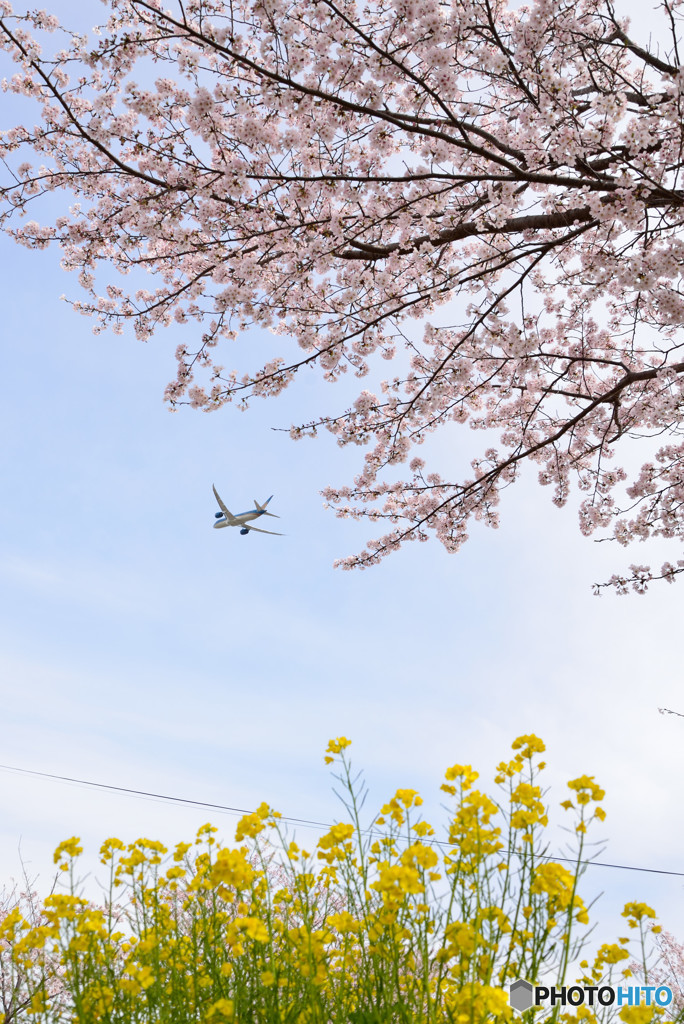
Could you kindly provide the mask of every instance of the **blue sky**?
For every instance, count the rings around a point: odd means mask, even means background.
[[[312,376],[278,402],[256,402],[247,414],[230,408],[209,415],[184,409],[172,416],[162,402],[163,387],[173,374],[173,350],[193,327],[168,329],[145,346],[129,337],[92,336],[91,323],[58,299],[63,292],[78,298],[78,283],[59,269],[57,252],[30,253],[1,237],[2,347],[6,385],[1,414],[3,501],[0,507],[0,672],[4,726],[1,763],[251,809],[264,798],[286,815],[330,822],[339,812],[321,756],[329,737],[345,733],[372,789],[368,808],[378,806],[400,785],[421,789],[430,817],[438,823],[441,774],[452,762],[472,763],[487,776],[519,733],[535,732],[547,741],[551,806],[565,798],[564,780],[587,772],[607,788],[604,861],[683,871],[680,803],[684,720],[657,714],[659,705],[682,711],[681,586],[655,586],[647,598],[592,597],[591,584],[632,560],[649,561],[642,549],[629,553],[580,538],[573,507],[559,512],[531,478],[506,493],[500,530],[475,529],[464,551],[450,557],[435,543],[412,545],[374,570],[356,574],[332,570],[333,559],[359,549],[371,534],[365,525],[336,519],[322,508],[321,487],[351,479],[359,453],[339,450],[330,437],[297,443],[274,431],[336,402],[335,391]],[[41,886],[50,884],[52,848],[72,833],[84,837],[88,871],[105,836],[183,839],[210,818],[230,841],[234,818],[2,772],[0,776],[0,879],[19,876],[22,858]],[[587,889],[606,892],[596,914],[609,935],[622,934],[617,908],[627,899],[652,900],[665,925],[684,938],[683,879],[594,868]],[[231,509],[271,495],[285,537],[239,536],[236,530],[213,531],[213,481]],[[434,455],[444,465],[476,455],[478,438],[466,429],[434,443]],[[246,337],[240,346],[263,345],[264,337]]]

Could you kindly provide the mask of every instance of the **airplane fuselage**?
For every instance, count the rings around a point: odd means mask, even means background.
[[[266,512],[253,509],[233,516],[233,521],[229,522],[223,513],[216,516],[216,522],[213,524],[215,529],[230,526],[242,526],[246,523],[250,522],[261,517]]]

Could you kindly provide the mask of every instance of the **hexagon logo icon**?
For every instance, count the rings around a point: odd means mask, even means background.
[[[509,1002],[512,1008],[517,1011],[522,1013],[530,1008],[534,1005],[534,989],[532,984],[522,979],[518,979],[510,985],[509,992]]]

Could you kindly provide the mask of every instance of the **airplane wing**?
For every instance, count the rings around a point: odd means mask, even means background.
[[[223,502],[218,493],[214,485],[212,484],[213,491],[219,506],[221,510],[224,514],[228,522],[232,522],[235,518]]]
[[[244,523],[242,527],[251,531],[261,532],[267,534],[279,536],[283,536],[283,534],[274,532],[275,531],[269,531],[253,526],[248,523]]]

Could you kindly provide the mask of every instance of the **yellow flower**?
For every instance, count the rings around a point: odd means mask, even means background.
[[[135,996],[139,995],[141,989],[139,984],[135,978],[123,977],[118,980],[118,988],[123,992],[130,995]]]
[[[416,894],[421,893],[425,890],[417,870],[404,865],[390,865],[385,862],[380,867],[379,876],[377,880],[371,883],[371,887],[382,893],[384,897],[403,899],[403,894]]]
[[[100,861],[104,864],[113,859],[114,851],[125,850],[125,844],[118,838],[113,837],[105,840],[100,849]]]
[[[167,848],[159,841],[146,838],[140,838],[131,844],[128,849],[137,851],[148,864],[155,865],[161,863],[161,857],[167,853]]]
[[[616,944],[606,944],[601,945],[595,958],[594,967],[597,971],[605,964],[616,964],[620,961],[629,958],[630,954],[628,950]]]
[[[27,1011],[30,1015],[43,1013],[47,1010],[45,994],[43,990],[39,990],[34,993],[30,1001],[30,1006]]]
[[[397,825],[402,825],[405,820],[404,808],[408,809],[412,806],[419,806],[423,803],[422,799],[415,790],[403,789],[399,789],[391,800],[381,808],[382,815],[390,815]],[[376,823],[380,823],[380,819],[376,819]]]
[[[60,844],[56,849],[53,856],[53,863],[57,864],[62,861],[64,857],[76,857],[82,853],[83,849],[80,845],[80,837],[72,837]]]
[[[593,776],[584,775],[567,783],[568,787],[577,793],[577,802],[580,804],[587,804],[590,800],[599,801],[605,797],[605,791],[596,784]]]
[[[45,915],[49,923],[56,923],[62,920],[76,920],[79,913],[87,904],[84,899],[68,894],[52,894],[45,899],[43,906],[45,911]]]
[[[234,1014],[233,1001],[225,998],[222,998],[211,1005],[207,1013],[206,1020],[217,1024],[222,1020],[232,1020]]]
[[[406,848],[402,853],[400,857],[401,863],[412,867],[415,866],[424,869],[433,868],[438,862],[438,855],[432,847],[424,845],[420,843],[415,843]]]
[[[354,826],[351,824],[338,824],[332,826],[328,833],[320,838],[316,846],[320,849],[330,849],[348,841],[354,833]]]
[[[196,835],[198,840],[202,840],[208,838],[206,837],[210,838],[219,830],[210,823],[206,823],[199,828]]]
[[[192,844],[188,843],[183,843],[181,842],[176,845],[173,855],[174,861],[179,862],[184,858],[187,853],[191,848]]]
[[[542,753],[546,750],[544,742],[534,734],[524,735],[517,738],[512,744],[512,750],[520,750],[520,756],[524,759],[528,759],[532,757],[533,753]]]
[[[651,907],[644,903],[631,902],[626,904],[621,916],[628,918],[634,918],[636,922],[641,920],[645,917],[656,918],[656,913]]]
[[[478,937],[475,929],[470,923],[464,922],[453,922],[446,927],[444,937],[447,944],[445,948],[449,957],[458,956],[468,957],[473,955],[478,946]]]
[[[336,739],[331,739],[326,750],[326,755],[340,754],[346,748],[351,745],[351,741],[345,737],[339,737]],[[332,763],[334,759],[332,756],[326,756],[324,760],[326,764]]]
[[[242,850],[232,850],[225,848],[220,848],[217,854],[216,861],[211,870],[210,880],[213,885],[221,884],[241,889],[249,885],[257,873],[246,858]]]
[[[536,869],[534,877],[530,887],[530,893],[535,894],[547,893],[550,902],[564,909],[568,907],[572,898],[574,877],[568,870],[558,863],[552,862],[539,865]]]
[[[350,933],[355,934],[359,932],[361,927],[360,923],[347,911],[343,911],[339,913],[330,915],[326,919],[326,924],[331,928],[333,928],[341,934],[346,934]]]
[[[151,967],[148,965],[141,966],[137,972],[137,979],[143,989],[149,988],[154,982],[154,978]]]
[[[267,927],[261,919],[256,917],[246,917],[244,918],[237,918],[234,923],[237,930],[244,933],[250,938],[260,943],[266,943],[269,939],[269,935]]]
[[[502,762],[497,765],[497,774],[494,781],[498,784],[503,783],[507,778],[511,778],[522,770],[523,759],[519,754],[509,762]]]
[[[262,802],[255,812],[243,816],[238,823],[236,831],[236,841],[239,842],[245,837],[254,838],[265,828],[267,819],[273,819],[280,818],[281,814],[272,810],[267,803]]]
[[[18,908],[15,905],[0,922],[0,939],[4,939],[12,943],[18,932],[28,927],[28,924],[22,916]]]
[[[513,829],[523,828],[527,829],[532,825],[539,823],[546,827],[548,823],[544,805],[541,801],[541,788],[521,781],[511,793],[510,799],[512,804],[519,804],[527,810],[515,810],[511,816],[511,825]]]
[[[623,918],[628,918],[627,922],[630,928],[637,928],[639,923],[645,918],[654,918],[655,914],[655,910],[646,903],[626,903],[623,912]]]
[[[333,864],[335,860],[343,860],[346,854],[351,853],[352,847],[350,840],[354,832],[354,826],[350,824],[338,824],[331,827],[330,831],[319,840],[317,844],[319,851],[317,855],[318,859],[325,861],[329,864]]]
[[[624,1006],[619,1012],[618,1016],[626,1024],[650,1024],[655,1019],[657,1020],[656,1014],[663,1014],[662,1008],[649,1006]]]
[[[266,987],[271,987],[275,982],[275,976],[270,970],[266,970],[261,973],[260,978],[262,984]]]
[[[456,764],[448,768],[445,774],[445,778],[449,783],[460,778],[462,788],[465,790],[469,789],[479,776],[479,773],[473,769],[471,765],[462,765]]]
[[[423,802],[417,791],[412,789],[398,789],[395,795],[395,799],[403,804],[405,808],[409,809],[413,806],[420,806]]]
[[[461,986],[446,993],[446,1001],[449,1019],[465,1024],[481,1024],[493,1020],[509,1021],[513,1018],[508,999],[508,993],[502,989],[495,988],[475,982],[470,982],[462,987]]]
[[[88,1018],[96,1020],[105,1016],[112,1007],[114,1002],[114,993],[113,989],[98,981],[91,985],[85,990],[84,997],[84,1007],[87,1012]]]

